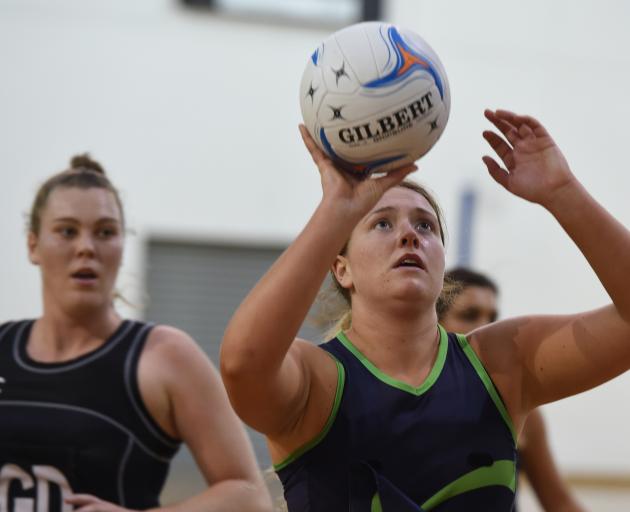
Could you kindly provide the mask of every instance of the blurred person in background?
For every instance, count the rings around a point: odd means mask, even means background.
[[[415,167],[409,166],[372,179],[359,180],[344,173],[320,150],[302,125],[301,134],[320,172],[323,196],[306,226],[242,302],[226,328],[222,346],[221,369],[230,400],[242,419],[265,435],[291,512],[367,511],[404,512],[436,511],[463,512],[506,512],[513,509],[516,483],[517,436],[530,412],[537,407],[600,385],[630,368],[630,232],[596,202],[571,171],[563,155],[542,124],[535,119],[502,110],[484,112],[495,129],[482,134],[503,165],[487,155],[482,158],[492,178],[514,196],[543,206],[557,221],[587,259],[611,299],[611,304],[595,310],[567,315],[531,315],[490,323],[467,336],[446,333],[437,321],[436,302],[444,287],[444,231],[438,205],[425,188],[404,179]],[[321,347],[295,338],[329,270],[333,275],[346,302],[341,332]]]
[[[562,476],[554,460],[548,440],[544,419],[540,410],[534,409],[529,415],[518,438],[518,448],[520,468],[524,471],[541,505],[546,512],[585,512],[584,508],[578,503]],[[485,275],[464,267],[457,267],[445,272],[445,281],[455,286],[448,298],[438,300],[437,305],[438,321],[448,331],[467,335],[478,328],[496,321],[498,317],[498,288],[495,282]]]
[[[30,214],[28,228],[28,251],[31,262],[40,267],[43,310],[40,318],[4,323],[0,328],[0,512],[19,512],[35,509],[40,512],[121,512],[130,510],[207,511],[268,511],[272,508],[243,427],[231,408],[216,369],[190,336],[176,328],[121,318],[114,305],[114,287],[122,260],[125,237],[125,221],[120,196],[99,164],[86,156],[73,157],[70,168],[48,178],[36,194]],[[207,490],[180,503],[159,509],[159,498],[172,458],[183,441],[187,444],[208,484]]]

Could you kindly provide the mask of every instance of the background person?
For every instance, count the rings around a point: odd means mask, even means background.
[[[50,177],[38,190],[31,210],[28,228],[28,248],[30,260],[41,269],[43,312],[37,319],[4,323],[0,328],[0,374],[3,380],[0,401],[0,510],[11,512],[35,508],[42,511],[116,512],[145,509],[160,510],[158,500],[172,459],[182,441],[189,446],[209,487],[198,495],[163,510],[176,511],[270,511],[271,503],[261,480],[245,431],[229,405],[222,382],[210,361],[187,334],[172,327],[120,318],[114,306],[114,287],[122,259],[125,236],[125,221],[120,197],[99,164],[84,156],[73,158],[69,169]]]

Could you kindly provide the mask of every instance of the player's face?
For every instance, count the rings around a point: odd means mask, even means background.
[[[29,250],[31,262],[40,265],[45,303],[53,304],[65,311],[90,310],[111,307],[114,286],[122,258],[124,237],[121,214],[114,195],[108,190],[100,188],[83,189],[72,187],[58,187],[51,192],[41,214],[40,230],[38,234],[29,233]]]
[[[377,303],[388,298],[405,301],[406,305],[416,301],[433,303],[442,289],[444,270],[444,248],[440,235],[440,228],[437,216],[427,199],[415,191],[401,187],[394,187],[386,192],[376,205],[359,223],[353,231],[345,256],[347,265],[341,284],[352,291],[353,297],[360,295],[370,298]]]
[[[466,287],[458,294],[442,319],[441,322],[446,330],[465,334],[479,327],[495,321],[498,315],[497,310],[497,298],[495,292],[491,289],[487,287],[477,286],[472,285]]]

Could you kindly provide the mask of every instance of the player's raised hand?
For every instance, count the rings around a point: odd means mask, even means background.
[[[324,199],[336,202],[338,206],[344,208],[348,214],[356,214],[362,216],[378,201],[385,191],[401,182],[406,176],[418,168],[415,164],[405,166],[392,171],[380,177],[363,179],[355,177],[335,166],[333,162],[317,145],[304,125],[300,125],[300,131],[302,138],[320,173]]]
[[[485,110],[485,116],[497,129],[501,135],[493,131],[484,131],[483,135],[500,159],[503,166],[490,156],[484,156],[483,160],[491,176],[500,184],[510,192],[529,201],[548,206],[560,190],[575,179],[562,153],[542,124],[532,117],[519,115],[505,110]]]

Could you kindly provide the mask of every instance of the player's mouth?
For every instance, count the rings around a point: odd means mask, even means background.
[[[76,282],[83,284],[90,284],[96,282],[98,278],[97,272],[90,268],[82,268],[71,274],[72,279]]]
[[[397,260],[393,268],[414,268],[424,270],[426,270],[425,266],[420,256],[414,253],[407,253]]]

